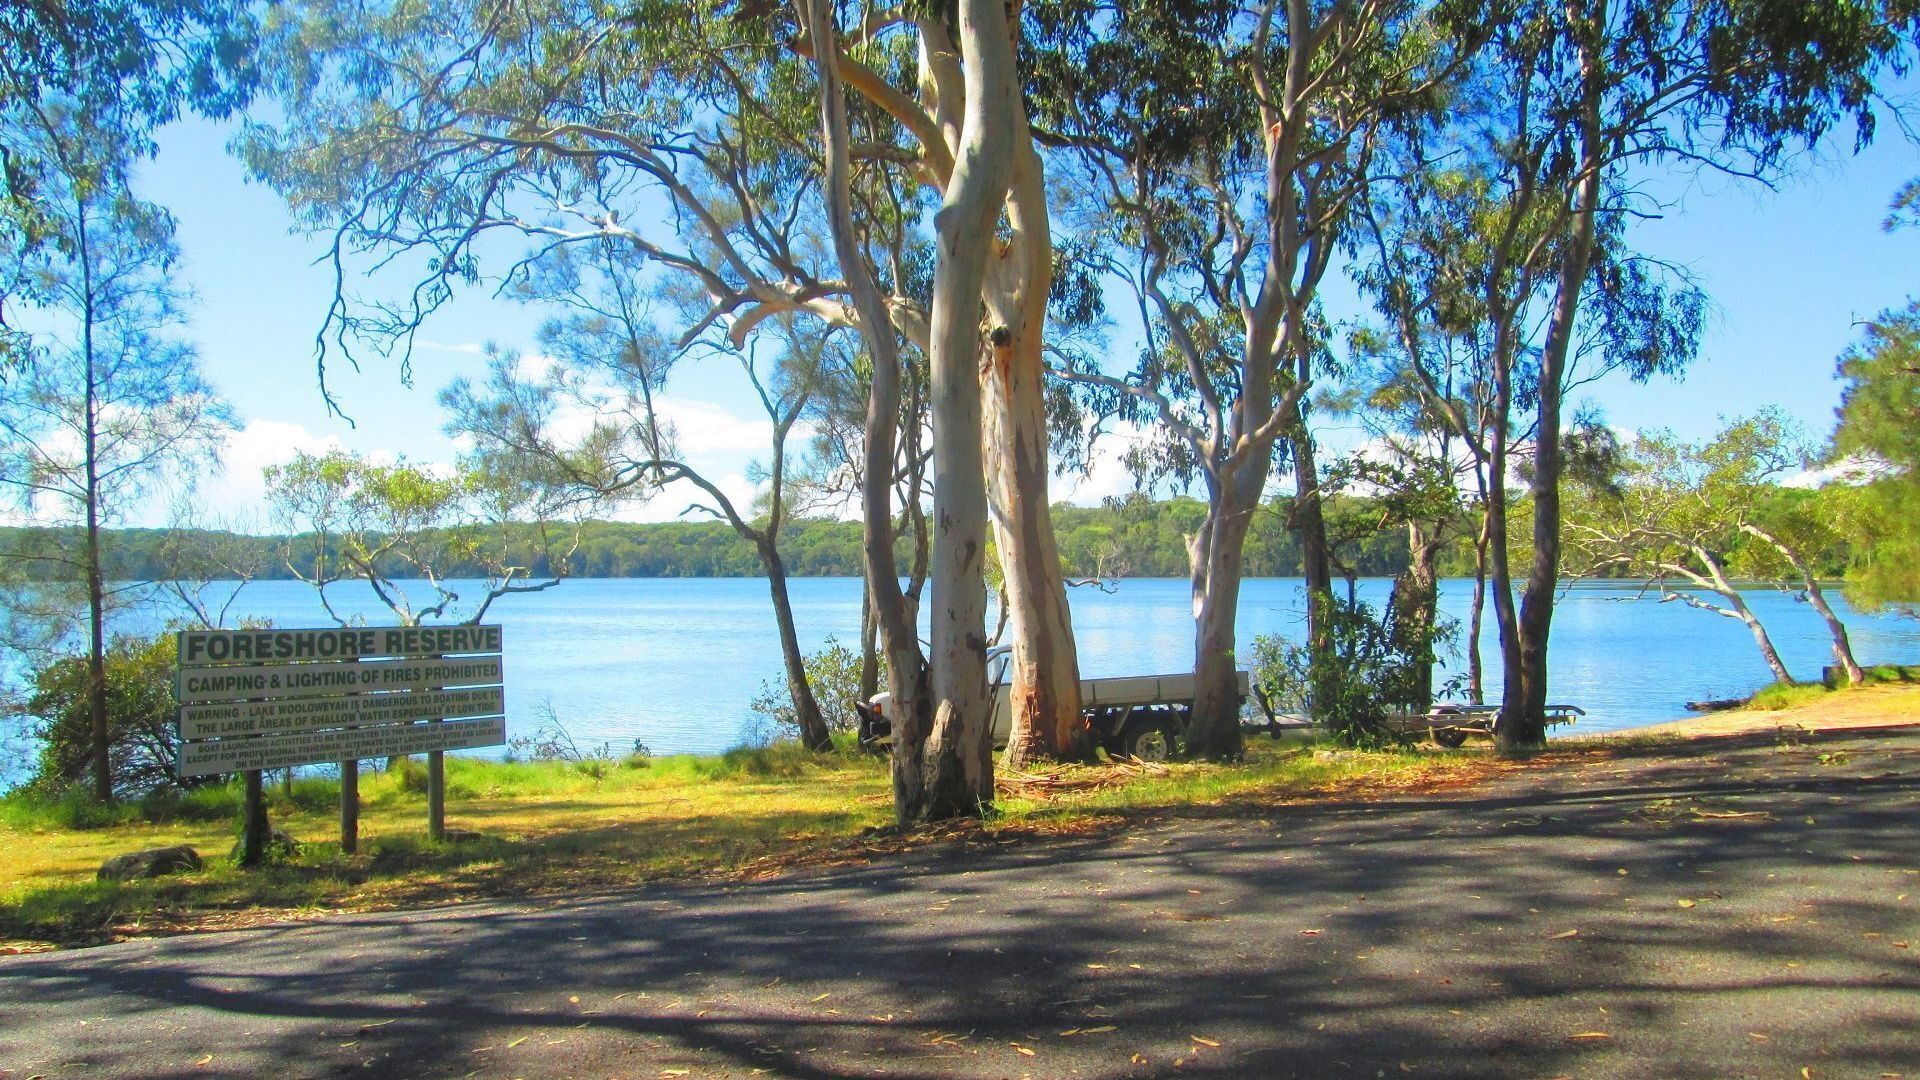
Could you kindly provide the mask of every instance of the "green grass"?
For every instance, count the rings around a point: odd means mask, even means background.
[[[1833,692],[1821,683],[1774,683],[1753,694],[1741,708],[1763,711],[1775,711],[1804,706],[1824,698]]]
[[[1874,665],[1864,669],[1865,681],[1866,685],[1912,683],[1920,682],[1920,665]]]
[[[1832,689],[1822,683],[1790,683],[1775,683],[1755,693],[1743,707],[1748,709],[1770,711],[1800,707],[1815,703],[1834,693],[1842,693],[1855,688],[1843,685]],[[1920,666],[1902,665],[1875,665],[1863,668],[1864,680],[1862,686],[1888,685],[1920,682]]]
[[[270,867],[244,872],[229,860],[239,799],[237,784],[104,812],[81,799],[33,800],[17,796],[0,802],[0,841],[10,856],[0,875],[0,938],[83,943],[143,932],[228,926],[319,911],[421,907],[475,898],[617,888],[659,878],[770,872],[788,864],[856,858],[916,840],[880,836],[891,817],[891,792],[885,759],[854,753],[815,756],[790,743],[717,755],[575,763],[507,763],[448,757],[448,824],[480,834],[478,839],[448,845],[427,841],[420,769],[362,772],[361,851],[344,856],[337,842],[337,781],[314,778],[268,788],[273,822],[304,841],[298,852]],[[984,829],[1001,834],[1063,832],[1110,826],[1129,815],[1243,799],[1264,804],[1333,794],[1362,797],[1481,770],[1479,753],[1336,753],[1316,745],[1254,739],[1246,762],[1232,765],[1178,764],[1143,771],[1106,765],[1048,767],[1043,780],[1006,789]],[[121,884],[95,882],[94,870],[110,854],[180,843],[192,843],[208,862],[200,872]]]

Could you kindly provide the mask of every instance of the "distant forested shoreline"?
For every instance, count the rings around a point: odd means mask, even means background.
[[[1206,511],[1203,502],[1188,498],[1153,500],[1135,496],[1092,507],[1057,504],[1052,509],[1064,571],[1070,577],[1185,577],[1189,568],[1185,537],[1198,527]],[[765,573],[751,545],[724,522],[629,523],[597,520],[581,524],[579,542],[566,561],[565,576],[595,578],[754,577]],[[183,577],[269,580],[294,578],[287,556],[297,565],[310,562],[318,540],[313,534],[259,536],[200,530],[121,528],[104,534],[108,577],[120,580],[156,580]],[[815,518],[792,521],[783,529],[781,547],[789,575],[813,577],[861,575],[859,522]],[[1246,575],[1281,577],[1300,574],[1300,545],[1286,522],[1291,499],[1273,500],[1258,509],[1246,546]],[[1368,530],[1366,536],[1341,544],[1341,561],[1360,576],[1392,576],[1406,567],[1408,552],[1404,532]],[[79,543],[79,529],[0,527],[0,549],[21,551]],[[524,551],[530,572],[536,578],[550,574],[549,559],[532,540],[534,525],[514,523],[490,529],[489,541]],[[1333,499],[1333,512],[1366,521],[1378,515],[1372,499]],[[438,568],[450,577],[481,576],[480,563],[452,556]],[[902,536],[898,556],[903,570],[911,564],[911,533]],[[1462,545],[1463,564],[1452,572],[1471,572],[1471,551]],[[33,578],[33,563],[22,567]]]

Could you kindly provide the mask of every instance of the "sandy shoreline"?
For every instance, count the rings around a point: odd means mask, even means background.
[[[1602,741],[1615,738],[1666,735],[1703,737],[1770,732],[1783,728],[1823,731],[1840,729],[1890,727],[1920,724],[1920,684],[1869,687],[1837,693],[1799,707],[1779,710],[1731,710],[1634,727],[1569,737],[1584,741]]]

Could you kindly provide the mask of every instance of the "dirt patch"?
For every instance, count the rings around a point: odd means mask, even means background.
[[[1774,732],[1778,730],[1816,732],[1920,725],[1920,686],[1897,685],[1865,687],[1837,692],[1799,707],[1777,710],[1735,710],[1582,737],[1572,741],[1604,742],[1613,739],[1658,736],[1707,737]]]

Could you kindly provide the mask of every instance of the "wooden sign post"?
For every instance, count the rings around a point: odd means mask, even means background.
[[[180,704],[178,769],[181,776],[247,772],[250,795],[257,790],[259,770],[333,761],[341,764],[341,841],[343,853],[355,852],[358,838],[358,761],[368,758],[429,754],[428,833],[436,841],[444,836],[444,751],[505,744],[502,629],[491,626],[337,628],[290,630],[191,631],[180,633],[176,696]],[[261,830],[258,845],[265,850],[264,810],[256,823],[250,810],[243,853],[253,853],[252,829]]]

